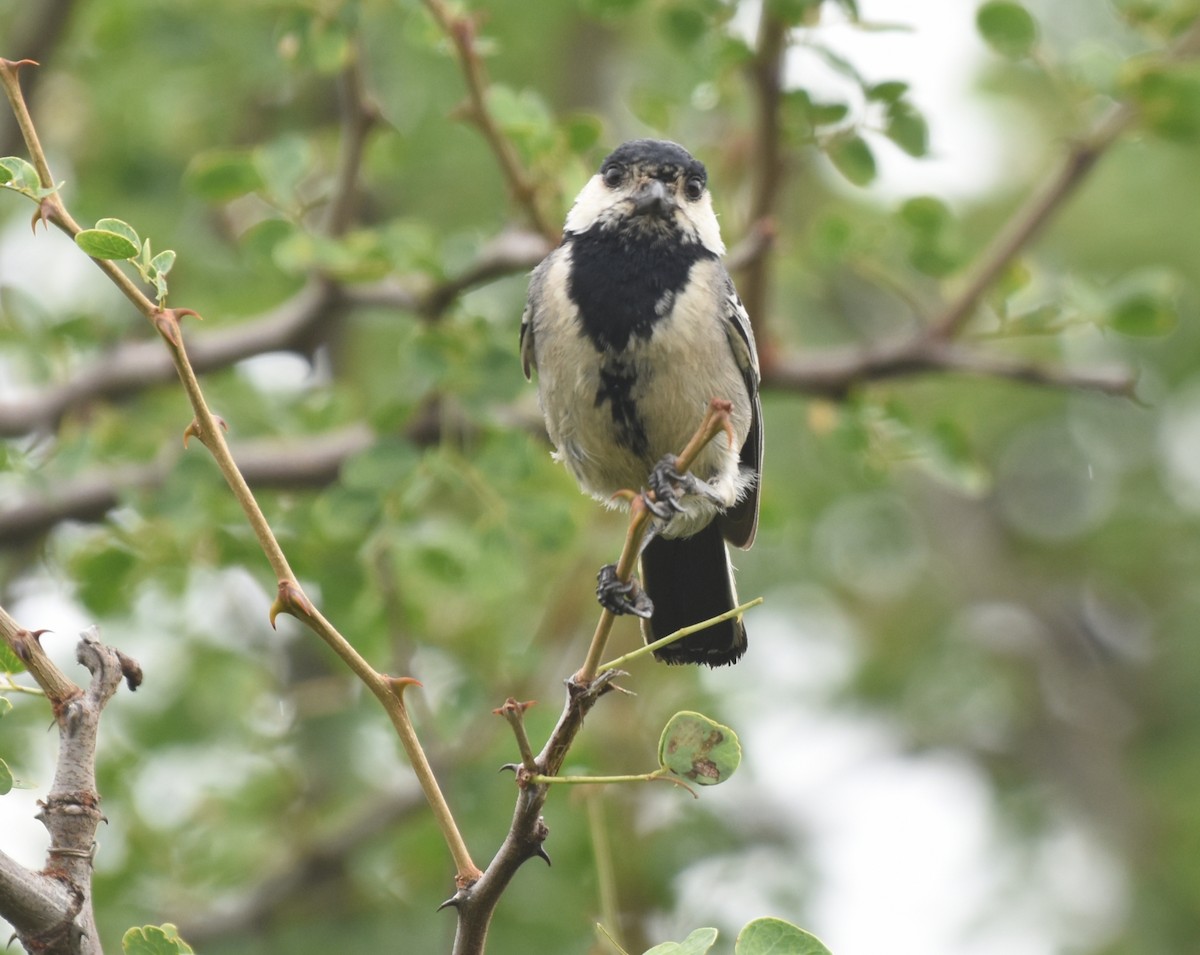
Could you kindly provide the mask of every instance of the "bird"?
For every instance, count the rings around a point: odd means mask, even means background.
[[[526,379],[537,376],[538,399],[556,460],[562,463],[586,493],[611,506],[619,506],[619,491],[650,487],[656,493],[645,499],[655,516],[639,559],[641,582],[621,583],[612,564],[601,569],[597,591],[601,604],[614,612],[637,614],[647,643],[737,607],[737,595],[727,545],[750,548],[757,530],[763,445],[759,363],[751,323],[722,260],[725,250],[709,190],[706,167],[677,142],[639,138],[622,144],[608,155],[577,196],[567,215],[560,244],[532,271],[520,332],[520,353]],[[721,666],[735,663],[748,647],[744,623],[737,616],[654,651],[660,661]],[[720,435],[707,444],[686,475],[675,470],[675,457],[700,425],[714,397],[731,403],[732,441]]]

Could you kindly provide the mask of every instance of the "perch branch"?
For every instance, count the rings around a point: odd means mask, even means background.
[[[499,899],[520,866],[531,858],[540,857],[550,862],[543,845],[549,831],[540,814],[550,787],[545,783],[536,783],[534,778],[557,776],[583,721],[601,695],[612,689],[612,682],[622,671],[608,670],[596,675],[596,666],[604,651],[613,615],[604,609],[583,666],[567,683],[567,699],[558,721],[539,754],[533,759],[534,773],[525,765],[517,768],[518,794],[511,826],[499,850],[477,881],[461,888],[445,905],[456,908],[457,926],[452,955],[483,955],[489,925]],[[678,469],[686,471],[709,440],[731,428],[728,402],[714,400],[701,426],[677,459]],[[630,526],[617,575],[626,580],[632,572],[649,513],[640,494],[632,498]],[[529,760],[523,752],[523,763]]]

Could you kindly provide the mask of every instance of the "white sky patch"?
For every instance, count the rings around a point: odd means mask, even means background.
[[[752,835],[768,825],[771,835],[745,862],[740,855],[704,859],[678,877],[679,907],[655,926],[668,938],[682,938],[690,928],[714,923],[727,936],[753,917],[772,915],[792,920],[817,935],[838,955],[1056,955],[1076,944],[1101,943],[1119,928],[1127,906],[1127,882],[1118,861],[1062,806],[1049,834],[1031,845],[1014,842],[996,808],[990,782],[981,768],[953,749],[914,751],[901,732],[881,715],[831,707],[844,679],[854,671],[858,650],[852,624],[820,589],[795,587],[769,593],[767,606],[747,617],[752,649],[737,667],[705,674],[706,681],[720,686],[724,709],[710,714],[738,731],[745,752],[742,767],[730,782],[701,795]]]

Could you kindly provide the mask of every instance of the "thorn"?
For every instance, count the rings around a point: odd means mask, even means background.
[[[162,337],[171,345],[176,348],[182,348],[182,344],[177,313],[172,309],[156,309],[152,317],[152,322]]]
[[[423,684],[418,680],[412,677],[388,677],[386,678],[393,693],[402,701],[404,690],[411,686],[423,687]]]
[[[269,621],[274,629],[276,617],[282,612],[296,617],[315,616],[315,608],[296,582],[289,580],[280,580],[278,587],[278,594],[269,611]]]
[[[539,846],[534,853],[535,856],[544,860],[548,866],[553,866],[550,857],[543,846]]]
[[[506,770],[512,771],[515,775],[519,772],[521,765],[517,763],[507,763],[501,765],[496,772],[502,772]]]
[[[172,345],[178,348],[183,346],[180,334],[180,319],[188,315],[202,321],[202,317],[194,310],[186,308],[174,309],[156,308],[152,314],[152,321],[159,333]]]
[[[460,893],[456,893],[456,894],[439,905],[436,911],[441,911],[446,908],[449,907],[457,908],[463,901],[460,897]]]
[[[535,700],[520,702],[510,696],[501,707],[493,709],[493,715],[506,716],[511,713],[516,714],[522,714],[538,702]]]
[[[186,450],[191,437],[196,437],[203,444],[208,444],[205,440],[203,430],[197,418],[193,418],[185,430],[183,436],[183,445]],[[220,415],[212,415],[212,418],[224,433],[229,431],[229,427],[226,421]]]
[[[44,198],[40,200],[31,220],[31,229],[36,236],[37,224],[42,223],[48,230],[50,219],[50,202],[48,198]]]

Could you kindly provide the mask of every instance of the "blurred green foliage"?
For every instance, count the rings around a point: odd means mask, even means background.
[[[974,107],[1007,123],[1006,174],[976,198],[875,193],[883,157],[936,155],[939,129],[904,75],[881,75],[823,42],[827,26],[859,17],[855,2],[765,2],[845,82],[840,95],[791,75],[777,112],[788,172],[773,215],[772,282],[756,327],[773,354],[817,355],[824,346],[875,343],[912,329],[952,293],[1010,211],[1115,97],[1137,103],[1143,122],[1105,155],[1083,188],[990,291],[962,340],[1001,355],[1073,368],[1120,364],[1139,376],[1138,401],[943,373],[869,382],[837,402],[774,390],[765,394],[768,448],[760,540],[737,560],[743,593],[766,595],[781,642],[751,634],[751,656],[812,649],[801,618],[825,606],[847,621],[850,667],[821,692],[828,713],[881,715],[912,752],[955,752],[987,777],[1014,846],[1039,847],[1064,816],[1086,829],[1123,872],[1124,916],[1098,938],[1055,911],[1081,953],[1190,952],[1200,918],[1199,746],[1200,386],[1196,287],[1200,84],[1195,63],[1162,59],[1199,13],[1193,0],[980,3],[975,21],[984,44]],[[114,483],[117,505],[0,552],[0,602],[17,616],[48,588],[144,665],[146,685],[106,711],[99,770],[107,824],[97,858],[96,901],[103,936],[170,920],[203,953],[449,950],[452,865],[378,709],[293,620],[265,623],[275,584],[234,501],[200,446],[180,447],[191,414],[177,384],[147,386],[70,407],[60,420],[0,443],[0,509],[98,476]],[[68,206],[81,223],[116,218],[175,253],[169,303],[204,315],[187,340],[235,329],[287,301],[317,272],[355,291],[383,281],[418,296],[466,270],[507,227],[528,225],[482,136],[463,119],[464,83],[450,45],[418,0],[75,0],[37,76],[30,105]],[[594,624],[593,572],[619,550],[623,522],[584,499],[548,455],[516,349],[525,278],[518,269],[457,296],[438,314],[369,303],[332,307],[288,356],[256,357],[206,373],[203,387],[236,444],[264,440],[284,462],[321,437],[366,423],[370,433],[329,482],[274,482],[259,497],[307,593],[378,669],[423,680],[411,699],[420,732],[478,863],[498,847],[511,817],[512,733],[490,712],[508,696],[542,701],[526,717],[535,746],[546,738]],[[670,136],[705,160],[731,247],[753,227],[755,4],[712,0],[479,3],[490,111],[555,222],[608,147],[636,134]],[[0,162],[0,199],[0,404],[71,384],[121,342],[154,339],[154,332],[97,277],[70,279],[79,252],[59,234],[28,235],[28,169]],[[608,794],[624,943],[633,952],[655,943],[689,865],[783,847],[793,878],[772,889],[781,917],[810,926],[811,864],[778,817],[676,793],[668,808],[640,789]],[[763,720],[812,692],[804,669],[777,672],[778,699],[745,685],[747,664],[709,677],[643,664],[629,681],[637,697],[602,700],[571,753],[567,771],[639,772],[671,712],[695,708],[732,724],[733,697],[749,694]],[[589,953],[599,888],[585,813],[575,796],[554,794],[547,808],[553,866],[520,871],[496,915],[489,952]],[[322,219],[338,187],[346,72],[357,64],[381,120],[366,139],[350,227],[330,235]],[[45,711],[34,697],[12,695],[0,756],[25,781],[46,767]],[[0,56],[37,22],[37,3],[0,0]],[[755,807],[754,782],[789,761],[755,768],[751,751],[728,786]],[[34,246],[45,257],[33,275],[4,271],[2,259]],[[0,155],[25,155],[9,127],[0,123]],[[621,652],[639,642],[633,625],[617,629]]]

